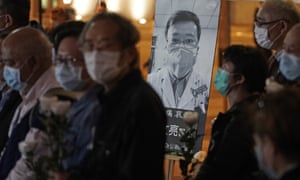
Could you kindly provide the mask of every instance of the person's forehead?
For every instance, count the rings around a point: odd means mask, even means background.
[[[286,43],[294,43],[298,45],[300,48],[300,28],[296,28],[298,29],[291,29],[286,35],[284,41]]]
[[[81,57],[82,55],[80,50],[79,49],[77,42],[77,38],[73,37],[67,37],[63,39],[60,43],[58,47],[57,54],[65,56],[70,55],[74,56],[76,58]]]
[[[1,48],[1,57],[5,59],[9,59],[13,57],[14,55],[14,54],[11,48],[3,46]]]
[[[87,31],[86,34],[86,38],[91,38],[95,40],[104,39],[112,39],[116,38],[118,31],[120,27],[115,23],[111,21],[105,20],[99,20],[95,22],[91,24],[91,25]]]
[[[232,72],[234,69],[234,64],[232,62],[227,60],[227,61],[224,60],[222,64],[222,68],[227,71],[230,72]]]
[[[67,51],[76,50],[78,49],[78,45],[77,42],[78,38],[70,36],[68,37],[66,37],[61,40],[59,44],[58,49],[59,50]]]
[[[256,19],[259,20],[265,21],[269,21],[273,20],[272,15],[273,12],[272,11],[273,8],[270,6],[266,4],[267,5],[264,5],[260,8],[259,9],[256,15]]]
[[[170,26],[168,31],[168,35],[174,35],[178,34],[183,35],[188,35],[197,36],[197,27],[195,23],[191,21],[180,21],[175,23],[171,25]]]

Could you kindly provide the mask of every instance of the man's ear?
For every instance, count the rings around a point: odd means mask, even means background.
[[[7,28],[13,25],[13,19],[11,15],[5,15],[5,28]]]
[[[134,64],[136,60],[137,61],[139,59],[139,55],[138,51],[136,47],[128,47],[126,53],[125,57],[129,62],[127,63],[132,64]]]
[[[288,22],[284,21],[286,20],[281,20],[280,23],[281,29],[281,33],[285,33],[289,30],[289,26]]]
[[[28,61],[28,65],[34,68],[36,67],[37,63],[36,57],[34,56],[33,56],[29,58]]]
[[[234,74],[234,78],[236,82],[236,83],[241,84],[243,84],[245,81],[245,77],[244,76],[240,74],[236,74],[235,76]]]

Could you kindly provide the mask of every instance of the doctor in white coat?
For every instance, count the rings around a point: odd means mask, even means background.
[[[166,108],[172,108],[190,110],[192,111],[199,107],[205,114],[208,97],[208,88],[201,76],[193,69],[195,63],[199,48],[198,44],[201,32],[201,29],[199,19],[193,12],[187,11],[179,11],[172,15],[169,19],[166,26],[165,33],[167,44],[167,50],[168,56],[166,66],[159,70],[148,75],[148,81],[160,96],[161,97]]]

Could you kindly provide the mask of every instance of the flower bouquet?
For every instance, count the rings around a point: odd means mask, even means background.
[[[183,120],[189,127],[189,128],[183,135],[180,140],[180,141],[184,143],[184,144],[181,148],[181,152],[184,158],[180,160],[180,167],[183,178],[186,180],[190,179],[192,177],[191,173],[192,173],[197,162],[193,161],[195,152],[194,151],[195,142],[197,138],[197,125],[198,117],[198,112],[185,112],[184,115]],[[189,167],[191,167],[190,169],[189,171]]]
[[[19,148],[22,155],[22,158],[26,160],[26,164],[33,174],[34,179],[48,179],[49,175],[49,172],[54,171],[63,171],[63,167],[62,163],[63,159],[64,159],[72,154],[72,148],[65,146],[65,134],[69,127],[69,123],[67,119],[67,115],[70,109],[71,105],[71,101],[61,101],[56,97],[44,97],[44,96],[39,99],[38,117],[45,129],[46,138],[43,138],[44,142],[42,142],[47,150],[48,153],[46,155],[36,154],[38,151],[34,149],[37,147],[36,142],[31,142],[25,141],[19,144]]]

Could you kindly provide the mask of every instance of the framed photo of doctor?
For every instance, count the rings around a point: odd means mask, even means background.
[[[209,90],[213,64],[218,25],[220,0],[156,0],[156,6],[155,23],[153,36],[151,58],[151,65],[147,80],[160,96],[167,111],[170,110],[196,111],[200,113],[198,125],[200,131],[204,131],[205,121],[209,96]],[[179,139],[183,135],[184,131],[177,133]],[[173,127],[172,123],[167,125]]]

